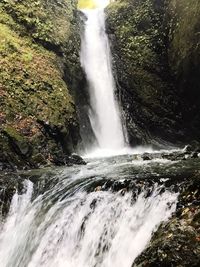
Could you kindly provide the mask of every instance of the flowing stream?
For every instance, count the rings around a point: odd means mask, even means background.
[[[5,221],[1,223],[0,238],[0,267],[7,267],[122,267],[131,267],[134,260],[142,251],[148,243],[152,234],[157,228],[161,222],[167,220],[176,208],[177,194],[156,183],[145,186],[133,179],[133,172],[138,173],[141,167],[139,161],[136,165],[130,160],[132,156],[114,157],[109,159],[89,160],[86,166],[77,166],[54,170],[52,175],[45,174],[49,185],[44,189],[43,181],[45,175],[41,175],[38,192],[31,181],[25,179],[24,186],[24,192],[20,194],[16,192],[12,200],[10,211]],[[123,182],[130,178],[129,190],[123,186]],[[150,168],[147,163],[146,168]],[[120,183],[122,188],[118,188]],[[133,181],[132,188],[130,185]]]
[[[108,150],[117,151],[121,150],[125,147],[125,143],[122,124],[118,105],[115,96],[115,84],[112,73],[112,68],[110,51],[108,38],[105,31],[105,21],[104,6],[110,1],[103,1],[98,8],[91,10],[82,10],[86,18],[85,23],[85,29],[82,38],[81,61],[86,74],[89,86],[90,101],[91,107],[89,114],[91,125],[94,133],[96,137],[99,148],[103,150]]]

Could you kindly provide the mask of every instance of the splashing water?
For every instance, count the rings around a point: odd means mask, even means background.
[[[151,196],[145,197],[145,191],[142,192],[134,199],[131,192],[127,193],[123,195],[119,192],[115,193],[111,191],[86,192],[86,187],[91,185],[91,179],[79,179],[87,173],[81,172],[71,179],[64,179],[51,189],[31,202],[31,198],[33,191],[33,186],[31,182],[26,182],[26,192],[21,196],[16,193],[13,198],[9,214],[7,219],[1,228],[0,237],[0,251],[1,267],[95,267],[131,267],[134,260],[142,251],[150,240],[153,230],[154,232],[162,221],[167,220],[176,207],[177,194],[166,191],[161,194],[160,189],[155,183]]]
[[[125,143],[123,132],[122,121],[121,123],[119,108],[115,99],[115,85],[112,73],[111,59],[108,38],[105,31],[105,16],[103,7],[107,5],[109,1],[103,1],[100,6],[101,7],[91,10],[82,10],[87,19],[85,23],[85,30],[82,39],[81,58],[81,62],[84,69],[85,70],[89,85],[90,100],[91,108],[89,114],[91,125],[97,140],[100,149],[105,151],[105,155],[110,150],[115,152],[124,149]],[[96,4],[100,4],[99,0]]]

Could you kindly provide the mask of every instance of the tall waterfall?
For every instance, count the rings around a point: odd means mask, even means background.
[[[101,7],[91,10],[82,10],[86,17],[84,34],[82,38],[81,62],[86,74],[89,86],[90,100],[91,108],[89,112],[90,121],[100,149],[114,150],[115,151],[123,149],[125,146],[122,124],[120,117],[119,107],[115,98],[115,84],[112,73],[112,68],[110,50],[108,38],[105,31],[105,17],[103,5],[104,7],[108,1],[102,1]]]

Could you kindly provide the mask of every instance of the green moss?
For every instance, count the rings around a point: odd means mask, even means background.
[[[34,38],[44,43],[50,43],[54,45],[61,45],[64,41],[68,39],[71,34],[71,27],[74,22],[74,18],[73,11],[78,1],[61,0],[63,1],[46,1],[40,0],[36,1],[26,0],[22,0],[18,3],[13,0],[2,0],[2,4],[3,8],[14,20],[25,28],[27,32],[26,33],[30,35]]]
[[[22,142],[20,141],[24,141],[24,137],[17,132],[15,128],[12,127],[7,125],[7,126],[4,127],[3,130],[6,134],[17,141]]]
[[[19,112],[25,115],[30,115],[42,120],[47,120],[54,124],[58,123],[63,124],[66,119],[66,113],[70,119],[74,111],[73,102],[68,92],[68,91],[56,64],[56,58],[54,54],[36,45],[32,45],[31,41],[27,38],[23,38],[11,31],[7,25],[1,24],[0,43],[0,53],[2,56],[0,64],[1,73],[0,75],[1,87],[5,89],[5,106],[9,107],[8,112]],[[61,117],[64,112],[65,116]],[[9,119],[10,115],[11,114],[7,114]]]
[[[76,5],[76,1],[63,0],[57,1],[47,1],[43,0],[33,1],[21,1],[3,0],[0,4],[0,116],[0,133],[2,136],[2,143],[5,149],[8,158],[18,166],[28,165],[29,166],[35,166],[37,155],[42,154],[47,163],[49,155],[54,154],[55,148],[62,154],[62,149],[65,150],[64,146],[58,137],[63,126],[68,129],[65,139],[66,142],[71,142],[70,137],[72,125],[77,125],[74,103],[68,89],[72,85],[62,78],[69,75],[71,83],[75,82],[71,76],[71,69],[78,70],[80,67],[77,50],[79,42],[78,28],[74,18],[74,10]],[[17,141],[15,152],[19,151],[19,155],[15,155],[12,149],[11,140],[5,136],[9,136]],[[25,153],[27,157],[25,162],[22,154]],[[0,151],[0,156],[4,152]]]
[[[181,65],[184,64],[184,60],[190,55],[191,56],[195,54],[198,55],[200,52],[200,33],[199,35],[200,21],[199,19],[200,15],[200,2],[197,0],[193,0],[189,1],[185,0],[179,1],[175,0],[171,0],[168,9],[168,11],[171,16],[171,20],[170,43],[171,41],[170,50],[170,58],[173,70],[178,71],[182,68]],[[195,63],[195,57],[194,59],[194,65]]]
[[[160,38],[160,44],[157,42],[155,47],[154,40],[158,41],[161,33],[159,30],[159,12],[156,12],[154,6],[154,1],[128,1],[117,1],[111,5],[108,9],[108,21],[114,28],[117,39],[120,43],[122,53],[129,61],[132,60],[134,65],[143,67],[148,66],[154,66],[154,64],[158,63],[158,57],[155,50],[156,46],[163,45]]]
[[[171,71],[168,62],[168,34],[170,26],[168,23],[168,15],[166,8],[168,1],[160,0],[116,0],[106,9],[107,19],[107,29],[110,34],[112,54],[114,59],[113,63],[117,79],[117,85],[119,89],[122,104],[130,141],[132,145],[150,143],[157,138],[159,143],[162,138],[174,142],[175,138],[172,134],[174,128],[180,128],[179,124],[181,120],[181,112],[177,117],[173,112],[178,109],[178,98],[176,92],[173,92],[174,86]]]
[[[114,32],[116,41],[117,51],[123,61],[124,71],[128,77],[131,76],[133,82],[134,90],[137,90],[138,95],[145,105],[156,105],[157,99],[162,98],[162,89],[165,85],[161,77],[162,77],[161,62],[163,57],[165,57],[165,49],[164,38],[165,33],[161,24],[160,18],[162,15],[162,7],[161,3],[158,9],[156,6],[156,1],[149,0],[135,1],[130,0],[126,1],[122,0],[113,2],[107,9],[107,19],[110,30]],[[160,91],[154,87],[160,87]]]

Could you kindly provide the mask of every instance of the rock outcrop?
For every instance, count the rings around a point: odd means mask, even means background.
[[[123,116],[127,126],[130,143],[133,145],[138,144],[145,144],[149,143],[162,144],[166,141],[175,144],[179,144],[193,140],[198,140],[200,136],[199,128],[200,124],[200,111],[199,107],[200,87],[199,79],[200,71],[200,39],[199,30],[200,4],[198,0],[189,1],[183,0],[116,0],[106,9],[107,17],[107,30],[110,37],[113,59],[113,67],[116,78],[119,97],[123,111]]]
[[[0,110],[0,170],[9,169],[37,167],[41,165],[45,165],[49,163],[66,162],[70,153],[73,152],[79,139],[79,128],[74,100],[70,92],[76,89],[82,74],[79,61],[80,39],[78,20],[76,12],[77,4],[76,0],[71,1],[67,0],[49,0],[27,1],[2,0],[0,4],[0,25],[1,29],[0,36]]]
[[[179,196],[179,200],[176,211],[167,223],[163,223],[156,232],[153,236],[151,242],[141,255],[137,257],[132,267],[144,267],[173,266],[190,266],[195,267],[199,266],[200,262],[200,190],[200,186],[199,182],[200,178],[199,173],[195,173],[197,174],[185,182],[181,187],[181,192]]]

